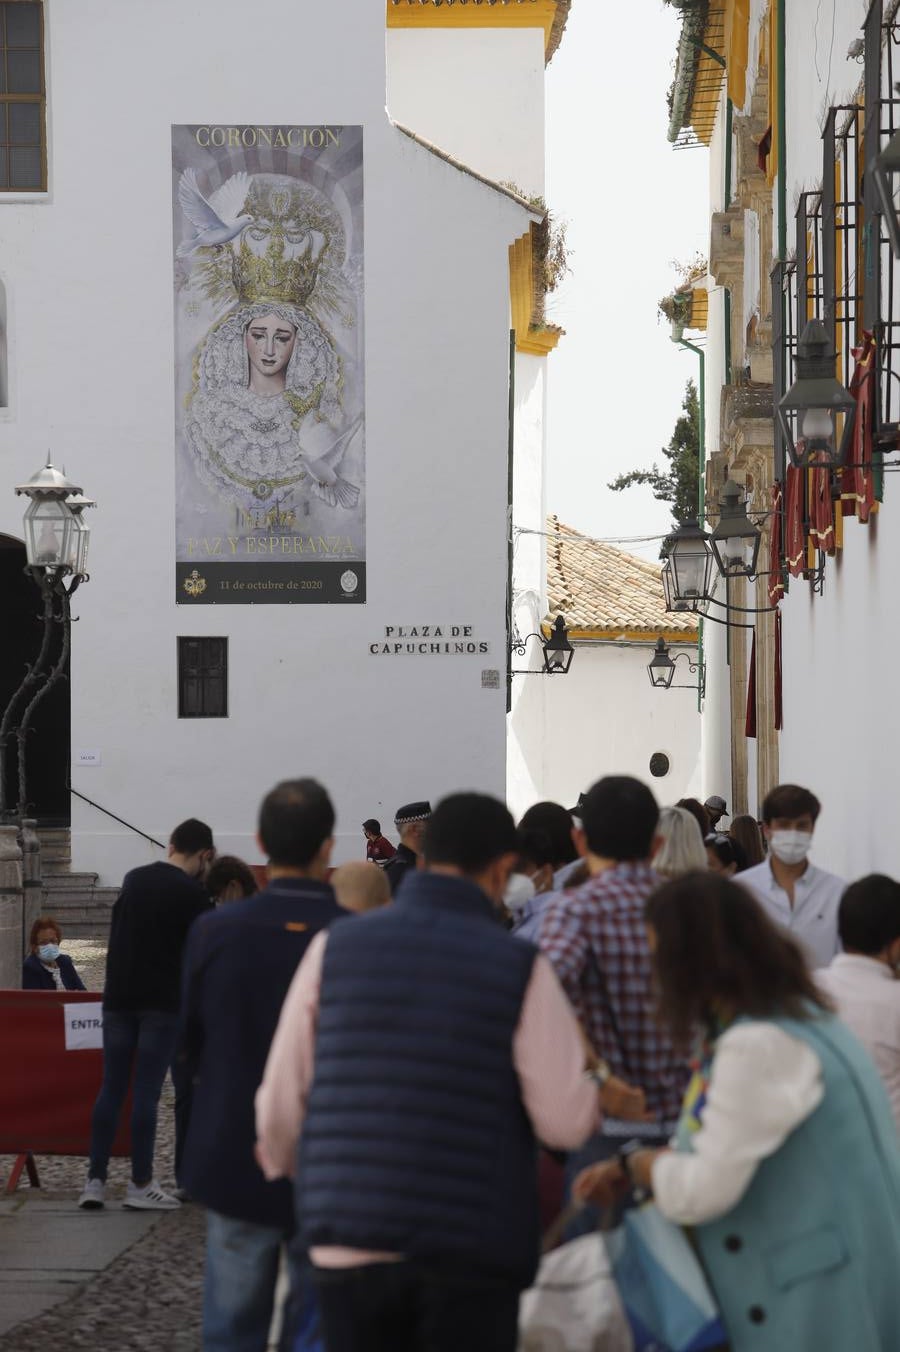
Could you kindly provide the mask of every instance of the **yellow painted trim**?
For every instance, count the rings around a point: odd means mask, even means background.
[[[686,327],[692,330],[706,331],[708,324],[708,291],[705,285],[691,288],[691,306],[689,318]]]
[[[545,47],[549,46],[557,13],[556,0],[513,0],[513,3],[475,4],[470,0],[464,4],[421,4],[416,0],[412,3],[407,0],[386,0],[386,27],[394,29],[469,28],[543,28],[545,35]]]
[[[532,233],[530,229],[509,247],[511,322],[515,332],[517,352],[530,355],[545,356],[555,349],[564,331],[556,326],[536,327],[532,324],[535,300],[534,254]]]
[[[661,636],[666,643],[690,647],[698,645],[698,633],[697,629],[683,631],[679,630],[651,629],[644,630],[591,628],[593,629],[569,629],[568,636],[571,641],[609,640],[653,645]],[[544,622],[542,629],[544,636],[549,637],[552,631],[551,626]]]
[[[549,327],[545,329],[530,329],[525,336],[516,340],[516,351],[527,355],[546,356],[556,348],[565,331],[558,327]]]

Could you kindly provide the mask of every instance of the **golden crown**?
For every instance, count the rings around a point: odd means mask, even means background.
[[[305,252],[291,256],[286,256],[284,232],[276,226],[271,233],[269,244],[262,256],[253,252],[245,235],[238,250],[233,253],[232,272],[235,289],[242,304],[254,304],[261,301],[284,302],[296,305],[304,305],[315,288],[323,251],[316,252],[312,240]]]

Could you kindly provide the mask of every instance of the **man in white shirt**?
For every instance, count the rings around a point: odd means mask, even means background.
[[[839,934],[845,951],[836,956],[828,968],[817,973],[816,982],[834,1001],[838,1014],[869,1052],[885,1085],[895,1120],[900,1130],[900,982],[896,978],[900,957],[900,883],[884,875],[872,874],[850,885],[844,895],[839,909]]]
[[[847,884],[844,880],[813,865],[808,858],[815,826],[821,807],[818,799],[808,790],[796,785],[783,784],[770,791],[762,805],[763,831],[768,843],[769,855],[762,863],[737,875],[741,885],[749,886],[772,919],[791,932],[805,950],[812,968],[826,967],[839,949],[837,929],[838,909]]]

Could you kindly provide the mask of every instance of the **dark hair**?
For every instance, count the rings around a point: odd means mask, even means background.
[[[582,822],[589,850],[595,855],[620,861],[648,859],[659,818],[658,805],[649,787],[635,778],[627,776],[608,776],[596,782],[586,793],[582,808]]]
[[[716,832],[712,832],[706,836],[704,843],[707,849],[712,849],[720,863],[725,867],[735,865],[738,873],[743,871],[748,867],[745,853],[741,845],[729,835]]]
[[[53,929],[57,937],[57,943],[61,942],[62,936],[62,931],[58,922],[53,917],[39,917],[32,923],[29,939],[29,945],[32,950],[37,946],[37,935],[43,929]]]
[[[206,889],[211,897],[217,898],[231,882],[236,882],[240,885],[243,897],[253,896],[258,890],[256,879],[250,867],[242,860],[234,856],[223,855],[218,857],[210,867],[205,882]]]
[[[742,847],[746,860],[746,867],[752,867],[764,861],[766,856],[761,832],[757,821],[747,813],[733,818],[728,833],[732,840]]]
[[[557,867],[573,861],[578,855],[572,838],[573,822],[571,812],[556,802],[542,801],[531,806],[524,814],[519,823],[519,829],[543,832],[548,839],[552,853],[550,861]]]
[[[335,814],[328,792],[314,779],[304,778],[281,782],[266,795],[260,807],[258,825],[259,836],[264,850],[272,863],[278,866],[305,868],[312,862],[322,845],[333,834]]]
[[[503,803],[493,797],[473,792],[452,794],[439,802],[426,825],[423,852],[428,865],[443,864],[457,867],[465,876],[477,875],[502,855],[515,853],[517,849],[516,829],[511,815]]]
[[[549,836],[546,832],[540,829],[524,829],[520,827],[517,834],[519,860],[533,865],[537,868],[541,868],[547,865],[556,866],[556,854]]]
[[[379,821],[375,819],[368,819],[362,823],[364,831],[374,835],[381,835],[381,826]]]
[[[712,826],[710,815],[706,807],[696,798],[689,797],[678,800],[676,806],[684,809],[692,814],[696,819],[701,832],[701,836],[705,839],[706,835],[710,833]]]
[[[653,961],[658,990],[659,1011],[665,1024],[682,1046],[688,1042],[698,1025],[710,1026],[721,1008],[760,1019],[780,1015],[804,1020],[831,1006],[813,981],[798,943],[771,921],[749,890],[713,872],[696,872],[660,886],[646,901],[645,916],[657,936]]]
[[[838,927],[841,941],[845,949],[852,950],[871,956],[879,954],[891,943],[900,937],[900,883],[885,875],[871,874],[851,884],[845,891],[840,903]]]
[[[762,820],[767,825],[777,818],[794,819],[809,815],[815,824],[821,809],[820,801],[808,790],[793,784],[784,784],[776,787],[767,794],[762,805]]]
[[[212,829],[205,823],[197,819],[192,818],[184,821],[173,830],[170,837],[170,845],[175,852],[187,856],[191,856],[205,850],[210,850],[214,848]]]

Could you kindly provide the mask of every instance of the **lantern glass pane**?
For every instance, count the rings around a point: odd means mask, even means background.
[[[673,548],[671,559],[676,595],[683,600],[698,599],[704,595],[708,556],[707,551],[692,545],[677,545]]]
[[[72,512],[59,498],[43,499],[33,499],[24,517],[26,549],[29,565],[43,567],[70,567],[73,543],[74,521]]]

